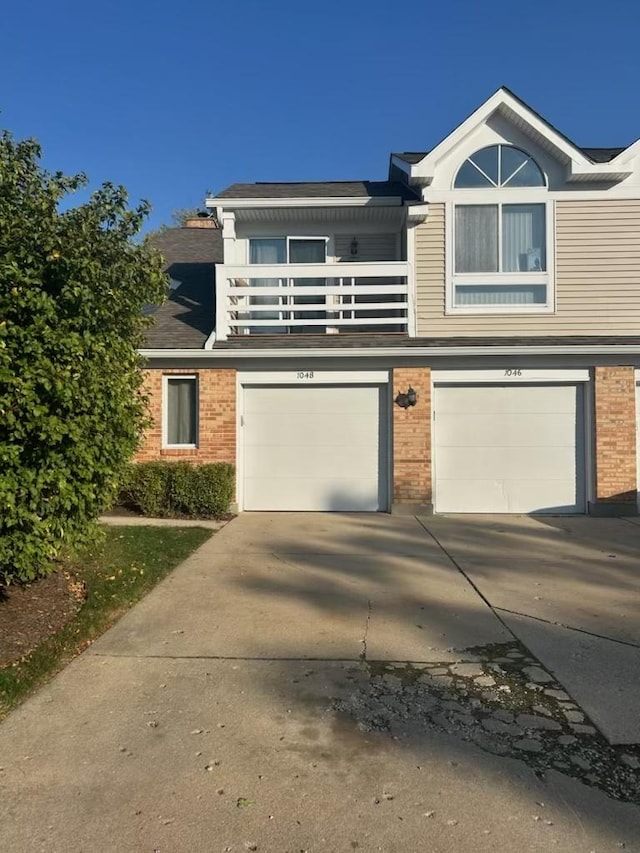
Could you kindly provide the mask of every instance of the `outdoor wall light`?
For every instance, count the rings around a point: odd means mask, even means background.
[[[417,401],[417,395],[415,390],[411,387],[409,387],[406,393],[399,392],[394,401],[399,407],[406,409],[415,406]]]
[[[359,246],[357,238],[354,237],[351,242],[350,247],[350,252],[351,256],[357,256]]]

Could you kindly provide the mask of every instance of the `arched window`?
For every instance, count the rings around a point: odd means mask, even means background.
[[[530,311],[553,311],[553,303],[548,252],[548,228],[552,211],[546,195],[528,191],[546,188],[545,176],[536,162],[528,153],[508,145],[496,144],[481,149],[467,158],[460,167],[454,180],[454,190],[469,190],[455,198],[451,207],[453,236],[452,271],[448,305],[450,309],[469,313],[501,310],[516,313]]]
[[[454,189],[482,188],[500,188],[545,187],[545,178],[540,168],[532,157],[520,149],[501,144],[483,148],[472,155],[462,164],[455,178]]]

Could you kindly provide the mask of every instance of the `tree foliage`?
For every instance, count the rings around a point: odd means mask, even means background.
[[[63,543],[74,544],[86,539],[92,521],[111,501],[121,472],[135,450],[146,415],[138,350],[148,320],[143,315],[144,305],[163,301],[166,285],[159,255],[148,244],[134,241],[150,209],[146,202],[130,210],[125,189],[106,183],[86,202],[67,209],[69,194],[87,185],[85,176],[48,172],[41,166],[39,145],[34,140],[16,141],[6,131],[0,135],[0,581],[29,580],[46,573]]]

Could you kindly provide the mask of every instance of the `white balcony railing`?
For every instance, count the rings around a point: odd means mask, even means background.
[[[405,261],[362,263],[218,265],[216,269],[216,341],[226,340],[229,335],[307,333],[323,334],[350,331],[406,331],[414,311],[408,287],[410,265]]]

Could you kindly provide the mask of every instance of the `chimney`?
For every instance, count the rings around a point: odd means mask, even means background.
[[[192,228],[200,228],[217,229],[218,225],[216,219],[205,212],[203,212],[194,217],[190,217],[184,221],[183,227]]]

